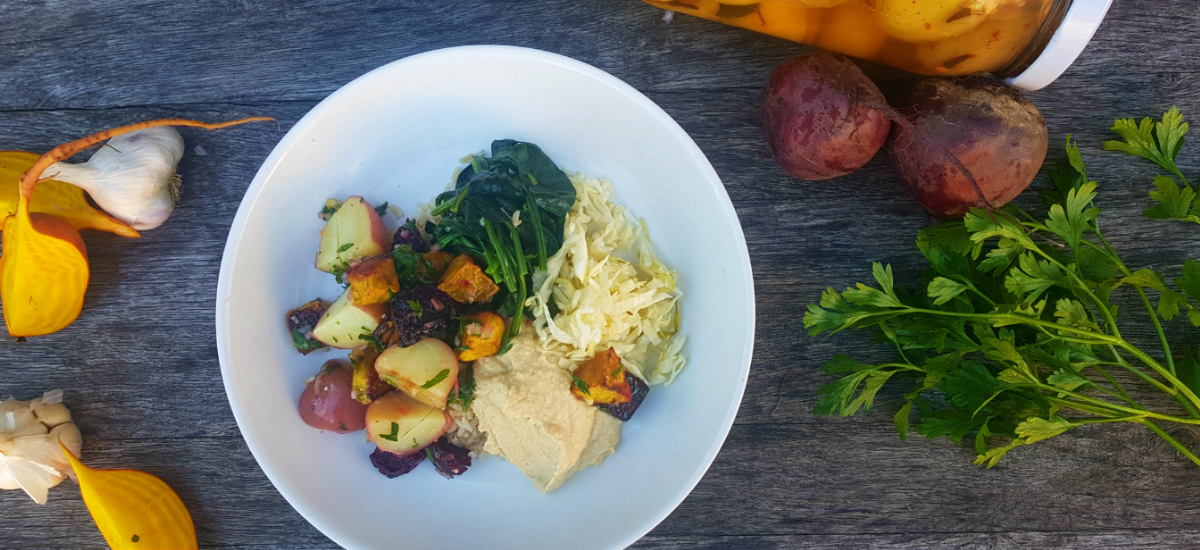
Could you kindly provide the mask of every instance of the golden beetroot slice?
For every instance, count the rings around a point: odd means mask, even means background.
[[[1016,90],[990,78],[969,77],[962,79],[925,79],[917,83],[897,107],[906,117],[893,125],[889,143],[891,157],[905,186],[917,201],[934,215],[945,218],[960,218],[973,207],[996,208],[1008,203],[1029,186],[1045,159],[1048,137],[1045,121],[1039,111]]]

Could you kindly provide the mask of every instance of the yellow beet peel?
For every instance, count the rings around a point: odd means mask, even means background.
[[[141,236],[138,232],[126,224],[106,214],[89,203],[82,189],[72,184],[54,180],[46,180],[37,185],[37,193],[30,199],[30,212],[51,214],[66,221],[77,230],[89,229],[108,232],[126,237],[135,238]],[[19,151],[0,151],[0,212],[10,217],[16,213],[19,194],[18,189],[20,176],[35,163],[40,156],[34,153]]]
[[[188,511],[176,493],[162,480],[146,472],[124,469],[92,469],[81,462],[63,445],[63,451],[75,471],[83,498],[96,524],[110,547],[114,550],[138,549],[185,550],[198,548],[193,521]]]
[[[30,211],[34,189],[44,182],[41,175],[53,164],[112,137],[141,129],[160,126],[188,126],[216,129],[258,120],[272,120],[264,117],[251,117],[222,123],[207,123],[183,119],[162,119],[143,122],[111,129],[58,146],[37,158],[20,177],[15,214],[5,219],[0,260],[0,299],[8,332],[13,337],[41,336],[60,330],[74,321],[80,313],[89,277],[86,249],[76,228],[70,223],[46,213]]]

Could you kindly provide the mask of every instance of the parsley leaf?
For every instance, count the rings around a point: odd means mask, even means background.
[[[375,207],[374,209],[378,216],[384,216],[388,211],[388,202],[386,201],[381,204]]]
[[[409,307],[415,314],[419,318],[423,316],[423,307],[418,301],[409,299],[411,300],[406,300],[406,303]]]
[[[1200,224],[1200,203],[1195,202],[1196,194],[1194,190],[1185,184],[1182,188],[1176,184],[1175,180],[1169,176],[1156,175],[1153,182],[1158,191],[1150,191],[1149,196],[1159,204],[1143,211],[1144,216],[1150,219],[1176,219]]]
[[[354,243],[346,243],[338,248],[337,251],[339,253],[347,251],[354,247]]]
[[[1172,106],[1163,116],[1162,120],[1156,122],[1147,117],[1137,124],[1132,118],[1117,119],[1111,130],[1119,135],[1123,140],[1104,141],[1105,150],[1115,150],[1150,160],[1175,175],[1186,184],[1186,180],[1176,165],[1175,160],[1180,152],[1185,135],[1189,128],[1176,106]]]
[[[449,369],[444,369],[439,372],[432,378],[420,386],[421,389],[428,389],[432,388],[443,381],[448,377],[449,373]]]
[[[577,377],[573,374],[570,375],[575,386],[577,388],[586,396],[590,396],[590,392],[587,383],[583,381]]]
[[[395,422],[391,422],[391,430],[390,434],[384,434],[382,433],[378,434],[381,439],[388,440],[395,442],[398,440],[398,433],[399,425]]]

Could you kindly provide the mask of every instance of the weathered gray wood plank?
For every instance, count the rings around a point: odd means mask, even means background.
[[[1200,541],[1200,512],[1194,503],[1200,472],[1143,429],[1095,426],[1016,451],[993,471],[972,466],[970,448],[943,441],[899,441],[890,422],[899,396],[885,391],[875,411],[844,420],[810,416],[816,388],[829,379],[817,368],[835,352],[885,359],[889,353],[850,333],[818,341],[805,337],[800,313],[825,288],[868,279],[870,261],[891,262],[900,281],[917,282],[923,263],[911,241],[926,219],[896,185],[884,155],[853,176],[814,185],[791,180],[776,167],[763,148],[758,111],[759,91],[773,65],[800,49],[795,44],[683,16],[666,23],[660,11],[636,1],[531,3],[514,0],[447,3],[425,0],[408,3],[232,1],[187,4],[147,1],[117,5],[92,1],[4,3],[0,14],[14,31],[0,42],[0,148],[42,150],[93,131],[141,119],[175,115],[213,120],[266,114],[281,121],[214,132],[184,130],[189,152],[179,169],[186,181],[182,203],[167,225],[134,241],[94,232],[85,236],[93,264],[85,314],[67,330],[22,344],[0,340],[0,394],[29,398],[48,388],[63,387],[85,437],[85,458],[95,466],[134,466],[160,475],[178,490],[196,519],[203,548],[334,548],[333,544],[299,517],[275,491],[249,455],[226,404],[216,359],[212,313],[220,254],[238,201],[259,165],[285,131],[322,97],[367,70],[409,54],[462,43],[505,43],[556,51],[595,64],[648,93],[693,136],[724,180],[743,223],[755,270],[759,312],[755,362],[736,426],[711,471],[678,511],[636,546],[640,548],[1192,548]],[[1141,219],[1154,169],[1147,163],[1099,150],[1113,117],[1155,115],[1175,103],[1187,114],[1200,113],[1197,79],[1200,17],[1189,0],[1152,1],[1120,1],[1081,60],[1053,87],[1029,95],[1048,118],[1054,158],[1068,132],[1078,139],[1092,174],[1099,178],[1109,237],[1130,263],[1177,272],[1182,257],[1200,257],[1200,230]],[[96,548],[104,545],[70,483],[39,508],[17,492],[0,492],[0,548]],[[1180,163],[1188,174],[1200,173],[1200,147],[1188,146]],[[1200,343],[1200,334],[1177,321],[1167,328],[1180,342]],[[869,73],[892,88],[905,80],[898,72],[867,66]],[[1148,343],[1153,331],[1139,318],[1124,333]],[[1184,430],[1174,434],[1192,447],[1200,445],[1200,433]],[[1136,319],[1136,303],[1127,303],[1122,314]]]

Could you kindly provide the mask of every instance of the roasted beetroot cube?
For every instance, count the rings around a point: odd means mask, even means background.
[[[325,305],[320,299],[316,299],[288,312],[285,317],[286,322],[294,347],[301,353],[306,355],[310,352],[326,348],[326,345],[312,337],[312,331],[326,309]]]
[[[427,448],[430,454],[430,458],[439,474],[450,480],[455,476],[465,473],[471,464],[471,458],[468,450],[451,443],[443,436]]]
[[[629,385],[631,393],[631,399],[627,402],[613,405],[597,404],[600,409],[623,421],[628,421],[634,414],[648,394],[648,385],[642,380],[631,373],[626,372],[625,378]]]
[[[445,340],[452,336],[451,321],[455,315],[454,301],[444,292],[434,286],[422,286],[393,295],[389,303],[389,311],[384,320],[375,330],[374,335],[383,346],[398,345],[406,348],[427,337],[432,337]]]
[[[418,229],[414,220],[408,219],[404,225],[398,228],[395,232],[391,249],[394,250],[400,246],[405,245],[410,245],[413,252],[424,253],[430,251],[430,246],[424,239]]]
[[[371,464],[377,468],[380,473],[390,478],[394,478],[412,471],[422,461],[426,458],[425,454],[420,452],[405,456],[401,456],[396,454],[384,451],[378,448],[370,455]]]

